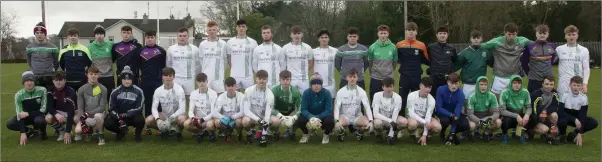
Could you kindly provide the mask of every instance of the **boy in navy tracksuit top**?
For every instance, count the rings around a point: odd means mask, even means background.
[[[399,94],[403,100],[401,110],[399,113],[401,115],[405,115],[405,111],[407,101],[407,97],[409,93],[419,90],[419,85],[421,81],[422,69],[422,64],[427,64],[428,55],[425,44],[422,42],[417,40],[416,37],[418,30],[417,24],[413,22],[409,22],[406,26],[405,32],[406,38],[402,41],[397,43],[398,58],[397,62],[400,66],[398,70],[400,74],[400,78],[399,85]]]
[[[132,28],[129,26],[125,26],[121,28],[121,36],[123,37],[123,41],[114,44],[111,51],[112,55],[113,62],[116,63],[116,69],[117,67],[116,73],[121,75],[121,71],[126,65],[130,66],[134,76],[132,80],[134,85],[138,85],[139,67],[139,61],[138,57],[139,51],[142,47],[137,41],[136,39],[131,39],[132,35]],[[121,82],[117,82],[117,86],[121,86]]]
[[[332,105],[332,98],[329,93],[327,89],[322,88],[322,80],[320,74],[313,74],[311,82],[310,80],[311,87],[303,92],[302,97],[300,110],[301,114],[294,124],[296,128],[300,128],[303,133],[300,143],[306,143],[310,137],[308,128],[307,127],[307,123],[313,118],[317,118],[321,120],[322,128],[324,131],[322,143],[325,144],[329,142],[329,135],[332,131],[334,127],[335,122],[334,121]]]
[[[59,62],[61,69],[65,72],[66,76],[65,78],[67,82],[66,85],[74,89],[74,90],[78,90],[82,86],[87,83],[86,69],[92,65],[90,53],[87,47],[82,45],[78,43],[79,39],[79,30],[75,28],[72,28],[67,31],[69,43],[66,47],[60,50],[59,55]]]
[[[441,136],[443,138],[445,134],[443,133],[447,127],[451,125],[450,134],[447,138],[446,145],[451,145],[453,144],[458,145],[459,141],[455,133],[458,132],[463,132],[469,129],[469,123],[467,117],[461,113],[464,105],[465,96],[462,90],[458,88],[459,86],[459,76],[455,73],[453,73],[448,75],[447,81],[447,85],[442,86],[438,88],[436,95],[436,112],[442,126],[443,126]]]
[[[135,126],[135,133],[134,133],[136,142],[141,142],[141,133],[144,126],[144,117],[142,117],[142,105],[145,99],[142,90],[132,83],[133,74],[128,65],[127,67],[126,65],[119,76],[120,81],[122,85],[117,87],[110,95],[109,111],[104,123],[106,129],[113,132],[117,133],[116,140],[119,141],[123,139],[128,131],[127,126]]]
[[[139,54],[140,64],[140,81],[139,86],[142,90],[146,99],[143,103],[145,108],[144,111],[144,116],[147,117],[152,115],[151,109],[152,105],[152,100],[155,90],[162,85],[162,70],[166,65],[166,51],[161,47],[156,44],[156,31],[151,30],[145,33],[145,39],[146,45],[141,49]],[[150,129],[149,131],[144,133],[150,133]]]

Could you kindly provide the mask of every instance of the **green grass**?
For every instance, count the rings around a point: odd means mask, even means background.
[[[379,143],[372,137],[368,137],[363,141],[357,141],[349,135],[345,142],[338,142],[335,137],[331,137],[331,144],[322,145],[320,136],[311,138],[308,144],[298,144],[298,141],[282,141],[270,145],[266,148],[261,148],[256,145],[247,145],[234,143],[226,144],[221,138],[215,144],[210,144],[206,141],[198,145],[188,132],[184,134],[184,141],[178,143],[174,140],[162,141],[156,136],[143,136],[144,142],[135,144],[131,132],[124,142],[118,143],[114,142],[114,136],[106,131],[107,144],[103,146],[97,146],[95,142],[79,142],[67,145],[55,141],[56,137],[52,136],[47,141],[40,141],[39,138],[30,139],[26,146],[19,146],[19,133],[10,131],[2,124],[2,138],[1,155],[3,161],[57,161],[61,160],[80,161],[84,160],[123,161],[182,161],[186,160],[205,161],[310,161],[399,161],[403,160],[418,161],[502,161],[600,161],[600,129],[598,128],[584,135],[584,144],[582,148],[571,144],[559,146],[552,146],[540,143],[537,136],[535,141],[524,145],[513,139],[508,145],[502,145],[499,140],[486,143],[480,141],[474,142],[464,142],[458,146],[446,146],[436,137],[429,139],[428,146],[424,147],[410,143],[407,135],[396,145],[392,146]],[[20,83],[22,72],[27,68],[27,64],[2,64],[1,111],[2,121],[7,121],[14,113],[14,93],[22,87]],[[600,69],[593,69],[589,87],[590,107],[589,115],[600,120]],[[48,131],[51,135],[54,130],[48,126]],[[366,76],[367,86],[370,79]],[[301,137],[298,133],[297,140]]]

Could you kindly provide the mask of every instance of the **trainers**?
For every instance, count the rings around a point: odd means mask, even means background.
[[[82,136],[80,134],[76,134],[74,138],[75,141],[81,141],[82,140]]]
[[[522,144],[526,144],[527,138],[524,134],[523,136],[520,136],[520,141]]]
[[[404,134],[403,135],[403,130],[402,132],[401,130],[397,132],[397,138],[400,139],[402,138]]]
[[[310,135],[308,134],[303,134],[300,141],[298,142],[301,143],[303,144],[308,142]]]
[[[483,138],[479,132],[474,132],[473,137],[473,138],[478,140],[482,140]]]
[[[363,134],[358,132],[357,130],[355,133],[356,138],[358,141],[362,141],[364,137],[363,138]]]
[[[346,136],[346,131],[342,130],[344,131],[340,131],[338,136],[337,139],[339,141],[344,141],[344,137]]]
[[[502,141],[502,144],[507,144],[508,142],[508,137],[509,139],[508,135],[504,134],[503,133],[501,137]]]
[[[574,143],[575,139],[577,135],[574,131],[571,132],[567,134],[569,135],[566,135],[566,142],[570,143]]]
[[[104,138],[99,138],[98,141],[99,139],[98,145],[100,146],[105,145],[105,141]]]
[[[201,143],[203,139],[203,135],[200,134],[202,133],[193,133],[192,135],[195,139],[197,142],[197,143]]]
[[[327,134],[323,134],[323,137],[322,144],[328,144],[329,142],[329,135]]]
[[[116,137],[116,141],[121,141],[127,134],[127,128],[124,132],[124,130],[121,130],[121,131],[117,133]]]
[[[267,135],[262,135],[260,138],[259,143],[260,141],[260,147],[267,147],[267,137],[268,139]]]
[[[392,145],[396,144],[395,143],[396,138],[394,137],[388,137],[388,144]]]
[[[209,135],[209,141],[212,143],[216,141],[216,137],[214,133],[212,131]]]
[[[63,141],[64,140],[64,136],[66,132],[64,131],[60,131],[58,136],[57,141]]]

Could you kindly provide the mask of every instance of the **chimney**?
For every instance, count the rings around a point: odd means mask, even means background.
[[[142,24],[148,24],[148,15],[145,13],[143,16]]]

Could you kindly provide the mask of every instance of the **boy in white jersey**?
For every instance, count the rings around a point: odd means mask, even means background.
[[[348,81],[348,85],[340,89],[337,93],[335,101],[334,117],[336,122],[335,131],[339,132],[338,140],[343,141],[346,134],[344,127],[348,127],[350,132],[353,132],[358,140],[363,140],[363,131],[368,130],[372,131],[373,121],[372,111],[370,107],[369,101],[365,91],[361,87],[357,86],[358,75],[358,71],[352,68],[348,73],[346,80]],[[366,116],[362,115],[362,110],[361,112],[362,104],[364,109]]]
[[[218,38],[217,36],[219,29],[217,22],[213,21],[209,21],[206,26],[207,28],[208,38],[199,44],[200,58],[201,73],[205,73],[207,76],[207,85],[210,89],[215,91],[219,95],[225,91],[223,83],[225,76],[225,68],[226,60],[223,58],[226,58],[226,42]]]
[[[589,52],[587,48],[580,45],[577,42],[579,31],[577,27],[573,25],[570,25],[564,29],[565,35],[565,39],[567,40],[567,44],[557,47],[556,50],[559,59],[558,72],[559,77],[558,82],[559,82],[557,90],[561,99],[564,94],[571,92],[569,87],[570,83],[569,84],[570,79],[574,76],[579,76],[583,78],[583,86],[582,91],[586,94],[588,90],[587,86],[590,75],[589,62]]]
[[[253,51],[252,63],[253,67],[253,71],[256,73],[260,70],[264,70],[268,73],[267,82],[267,87],[271,89],[274,86],[278,84],[278,79],[277,75],[285,68],[280,68],[285,64],[284,55],[280,54],[281,47],[272,41],[272,27],[268,25],[261,26],[261,32],[263,43],[255,48]]]
[[[188,102],[190,93],[195,89],[194,75],[198,72],[200,72],[199,52],[199,48],[189,43],[188,28],[180,28],[178,31],[178,43],[169,47],[167,51],[166,67],[172,67],[175,71],[175,82],[182,87],[185,93],[186,102]]]
[[[583,139],[582,138],[582,134],[583,134],[594,129],[598,126],[598,121],[591,117],[587,116],[588,110],[588,97],[584,94],[582,89],[584,81],[582,77],[578,76],[575,76],[570,79],[570,84],[571,92],[565,93],[561,98],[558,111],[563,114],[558,122],[560,136],[560,140],[563,141],[565,138],[566,129],[568,124],[576,128],[566,136],[567,142],[575,142],[578,146],[582,146]]]
[[[436,119],[431,117],[435,108],[435,100],[430,93],[432,86],[433,82],[430,77],[423,77],[419,86],[419,90],[412,92],[408,94],[407,105],[408,119],[408,131],[410,132],[410,136],[412,140],[416,141],[416,136],[419,136],[417,131],[419,127],[423,127],[423,131],[421,136],[417,142],[419,144],[426,146],[426,142],[429,132],[433,134],[439,133],[442,130],[440,122]]]
[[[283,47],[281,51],[285,58],[285,63],[283,68],[291,72],[292,74],[291,85],[296,88],[301,92],[303,92],[310,87],[309,83],[308,76],[310,70],[313,69],[314,62],[313,55],[313,51],[309,45],[302,42],[303,33],[301,26],[296,25],[291,28],[291,34],[292,42],[287,44]]]
[[[229,77],[225,79],[224,83],[226,86],[226,93],[222,93],[218,98],[214,106],[213,117],[216,119],[215,126],[217,128],[226,135],[225,140],[228,144],[231,140],[231,136],[234,128],[236,128],[238,133],[238,142],[242,142],[242,117],[244,116],[243,101],[245,95],[237,91],[237,81],[233,77]]]
[[[145,121],[147,128],[153,128],[158,129],[161,133],[161,138],[164,139],[171,135],[175,135],[180,142],[181,138],[182,138],[181,133],[182,126],[187,117],[184,115],[186,108],[185,97],[185,93],[182,87],[178,84],[174,82],[174,77],[176,73],[174,69],[169,67],[163,68],[162,75],[163,85],[156,89],[153,96],[152,111],[152,116],[148,116]],[[157,110],[160,105],[161,107],[161,111]]]
[[[382,82],[383,91],[377,92],[374,96],[372,104],[373,111],[375,120],[374,121],[374,129],[376,130],[378,139],[382,139],[382,134],[386,134],[389,144],[394,144],[396,137],[395,132],[407,126],[407,120],[404,116],[399,116],[399,113],[402,108],[402,100],[401,96],[393,91],[394,84],[394,80],[391,78],[385,78]],[[385,131],[386,133],[382,132]]]
[[[270,89],[266,87],[268,75],[267,71],[263,70],[258,70],[256,77],[256,84],[252,86],[245,89],[245,97],[243,100],[244,116],[242,122],[243,128],[248,130],[247,133],[247,144],[251,144],[253,136],[256,134],[255,126],[260,124],[262,128],[261,132],[258,132],[255,138],[260,137],[260,145],[266,147],[267,126],[269,121],[278,119],[278,117],[271,115],[274,104],[274,96]]]
[[[237,36],[227,41],[227,45],[226,47],[228,64],[230,68],[230,77],[233,77],[237,82],[238,88],[245,89],[253,84],[253,78],[252,67],[251,62],[253,49],[257,47],[257,42],[253,39],[247,36],[247,29],[246,20],[241,19],[236,22],[236,26]]]
[[[210,143],[215,141],[214,129],[215,130],[215,120],[212,119],[213,116],[212,113],[213,108],[218,96],[217,93],[208,87],[208,77],[205,73],[200,73],[195,76],[196,83],[199,88],[191,93],[189,105],[188,115],[189,119],[186,120],[183,124],[184,129],[192,132],[192,136],[200,143],[203,139],[205,135],[209,135]]]
[[[328,45],[329,41],[330,34],[328,30],[322,29],[317,35],[320,46],[314,49],[313,48],[314,68],[314,72],[316,72],[323,76],[324,81],[322,87],[330,91],[332,97],[335,98],[335,84],[334,78],[335,80],[335,75],[334,71],[335,67],[334,65],[335,57],[338,51],[339,50],[335,48]]]

